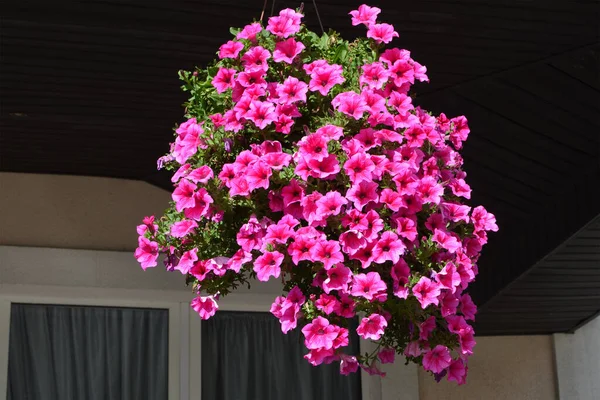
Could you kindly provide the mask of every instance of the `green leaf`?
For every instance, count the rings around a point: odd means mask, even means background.
[[[324,50],[328,48],[329,40],[329,36],[325,33],[324,32],[320,39],[318,46],[320,48]]]

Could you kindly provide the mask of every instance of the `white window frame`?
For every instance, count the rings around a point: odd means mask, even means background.
[[[82,288],[28,285],[0,285],[0,344],[3,351],[0,351],[0,393],[6,393],[7,385],[10,320],[11,307],[12,303],[90,306],[98,306],[128,308],[151,308],[168,310],[169,316],[169,333],[168,346],[169,350],[168,365],[168,400],[180,400],[180,355],[181,349],[180,330],[181,320],[180,316],[181,310],[180,302],[151,300],[151,292],[141,298],[135,296],[127,290],[96,288]]]

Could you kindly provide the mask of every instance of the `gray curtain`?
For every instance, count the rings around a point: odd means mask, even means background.
[[[168,310],[91,307],[48,305],[12,304],[11,315],[7,400],[166,400],[168,391]]]
[[[339,372],[339,363],[314,367],[301,357],[308,352],[303,343],[299,328],[285,335],[281,331],[279,321],[269,313],[219,312],[207,321],[202,321],[202,400],[342,400],[361,400],[360,373],[342,377]],[[359,354],[358,339],[355,333],[351,337],[352,354]],[[355,323],[349,332],[355,332]]]

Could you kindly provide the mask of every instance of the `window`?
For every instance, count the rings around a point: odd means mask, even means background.
[[[316,367],[309,365],[302,357],[307,351],[303,344],[302,335],[299,329],[290,332],[286,335],[282,334],[279,321],[269,313],[219,311],[214,317],[202,323],[202,399],[221,400],[309,400],[330,399],[359,400],[361,396],[360,373],[344,376],[340,375],[338,363]],[[351,351],[358,353],[358,338],[355,333],[351,338]]]
[[[169,327],[169,310],[157,309],[74,306],[69,305],[23,304],[13,303],[11,307],[7,400],[81,400],[134,400],[166,400],[168,395]]]

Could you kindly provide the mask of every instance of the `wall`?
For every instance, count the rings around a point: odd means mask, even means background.
[[[135,229],[145,215],[160,214],[167,207],[170,196],[168,192],[140,181],[72,176],[5,173],[0,173],[0,208],[2,225],[0,229],[0,245],[35,246],[79,249],[132,250],[137,246],[137,235]]]
[[[551,335],[544,336],[522,336],[482,337],[478,338],[474,354],[469,360],[469,372],[466,385],[458,386],[451,382],[444,380],[438,384],[424,371],[420,370],[419,377],[420,400],[476,400],[480,399],[491,400],[551,400],[557,398],[554,367],[553,344]]]
[[[577,400],[600,399],[600,317],[597,317],[572,334],[554,334],[557,370],[559,375],[558,386],[561,399]]]
[[[160,297],[165,301],[180,301],[185,308],[191,294],[178,273],[168,273],[159,267],[142,272],[130,252],[137,246],[135,228],[143,216],[162,212],[170,198],[167,192],[141,182],[101,178],[0,173],[0,293],[18,293],[21,287],[34,292],[43,292],[49,288],[83,296],[110,296],[114,293],[130,296]],[[553,341],[551,336],[530,336],[526,337],[493,337],[479,338],[476,353],[471,359],[467,386],[457,387],[444,381],[438,384],[413,365],[405,366],[400,362],[384,368],[388,376],[382,379],[374,378],[368,380],[370,394],[364,400],[405,400],[454,399],[484,400],[505,399],[517,400],[558,398],[554,368]],[[265,307],[278,291],[278,283],[253,285],[251,293],[243,291],[220,302],[223,309]],[[561,400],[591,400],[587,392],[576,393],[582,381],[587,380],[600,359],[598,352],[590,354],[586,365],[579,370],[571,370],[572,378],[565,378],[572,386],[560,384]],[[566,339],[556,338],[571,346],[561,353],[559,367],[576,364],[579,356],[593,342],[597,347],[600,334],[585,333]]]

